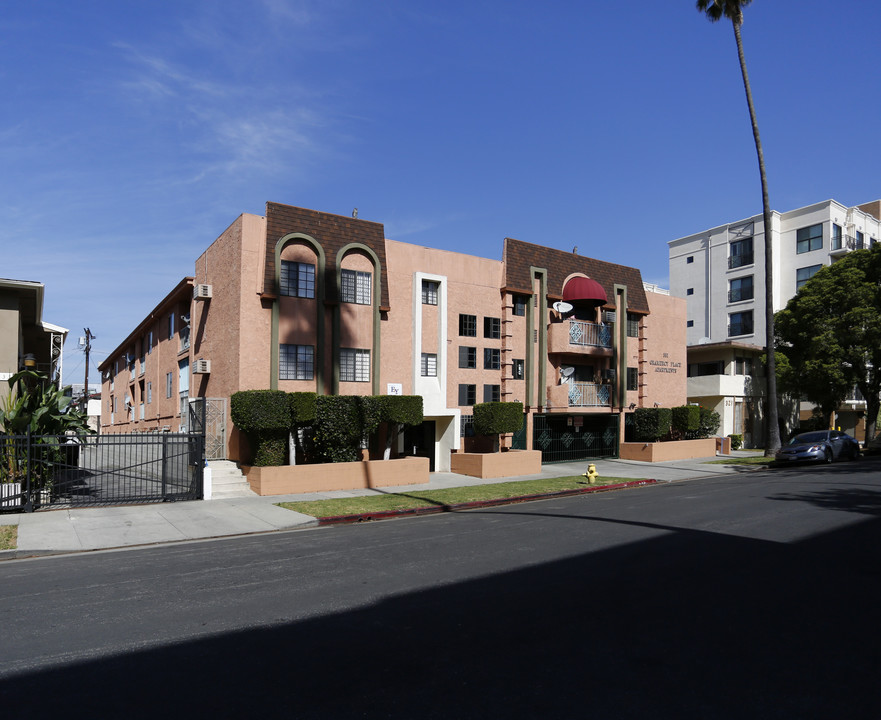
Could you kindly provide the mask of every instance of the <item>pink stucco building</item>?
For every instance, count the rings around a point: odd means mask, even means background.
[[[211,455],[239,460],[240,437],[229,421],[229,398],[235,391],[265,388],[333,394],[417,394],[423,397],[425,423],[406,432],[398,453],[429,455],[434,470],[450,469],[450,453],[470,449],[472,406],[485,400],[522,401],[526,413],[523,431],[505,439],[507,445],[542,450],[545,460],[569,460],[616,455],[633,408],[684,404],[686,395],[685,356],[685,301],[645,288],[638,270],[507,238],[499,261],[388,240],[381,224],[268,202],[265,216],[241,215],[196,260],[192,275],[184,278],[102,363],[102,432],[180,429],[181,411],[192,398],[207,398],[211,412]]]

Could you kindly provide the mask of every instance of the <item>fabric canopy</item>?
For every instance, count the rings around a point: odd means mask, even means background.
[[[563,297],[565,301],[574,305],[588,305],[600,306],[608,303],[606,292],[598,282],[592,279],[583,277],[574,277],[567,282],[563,290]]]

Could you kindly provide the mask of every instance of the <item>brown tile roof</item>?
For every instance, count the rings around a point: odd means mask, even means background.
[[[327,301],[339,300],[333,293],[336,286],[335,275],[338,251],[351,242],[361,243],[372,249],[378,256],[381,266],[382,295],[379,307],[389,308],[388,283],[383,224],[276,203],[268,202],[266,207],[266,253],[264,283],[264,292],[274,294],[275,248],[279,239],[290,233],[302,233],[310,236],[320,243],[326,256],[325,286],[328,290]]]
[[[628,311],[648,314],[649,309],[639,269],[597,260],[576,254],[512,239],[506,237],[504,249],[505,279],[506,291],[532,294],[532,281],[530,275],[530,266],[547,269],[548,293],[550,301],[563,298],[563,281],[572,273],[582,273],[600,283],[605,290],[610,303],[614,302],[614,284],[627,286]]]

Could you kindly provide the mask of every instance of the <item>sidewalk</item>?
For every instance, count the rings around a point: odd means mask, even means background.
[[[374,494],[378,491],[366,489],[357,491],[340,491],[263,497],[259,496],[159,504],[38,511],[34,513],[0,513],[0,525],[18,525],[17,550],[0,551],[0,560],[234,536],[315,527],[318,521],[313,517],[280,508],[275,504],[280,502]],[[720,458],[704,458],[683,461],[652,463],[612,459],[593,461],[600,477],[639,478],[667,482],[748,471],[750,466],[711,465],[706,463]],[[383,488],[383,492],[400,492],[578,475],[586,472],[587,462],[544,465],[540,474],[487,480],[445,472],[432,473],[428,484]],[[734,452],[731,456],[752,455],[756,452]]]

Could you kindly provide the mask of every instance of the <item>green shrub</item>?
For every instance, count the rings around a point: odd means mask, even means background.
[[[690,439],[696,436],[700,423],[700,408],[696,405],[685,405],[675,407],[671,409],[672,423],[673,430],[685,437]]]
[[[252,461],[255,466],[269,466],[284,465],[286,461],[287,439],[292,426],[291,403],[287,393],[282,391],[264,390],[253,390],[234,393],[231,397],[231,419],[238,429],[245,433],[251,442],[253,455]]]
[[[495,435],[518,432],[523,426],[523,406],[521,402],[487,402],[474,405],[473,415],[474,429],[475,433],[481,435]]]
[[[636,441],[641,442],[656,442],[670,434],[672,423],[672,410],[668,408],[637,408],[634,412],[634,422]]]
[[[385,412],[383,420],[392,423],[397,423],[403,425],[417,425],[423,422],[423,400],[422,396],[388,395],[390,396],[383,396],[385,400]]]
[[[704,438],[714,436],[717,434],[721,423],[720,414],[708,408],[700,406],[700,419],[697,433],[697,437]]]
[[[743,443],[743,436],[740,434],[729,434],[728,436],[731,440],[731,450],[738,450],[742,447]]]
[[[356,396],[324,396],[320,395],[316,397],[315,440],[315,449],[324,462],[349,462],[358,460],[363,433],[363,424],[360,398]]]
[[[317,393],[313,392],[293,392],[288,394],[290,406],[291,419],[293,424],[299,426],[310,425],[314,422],[316,415],[316,401]]]

